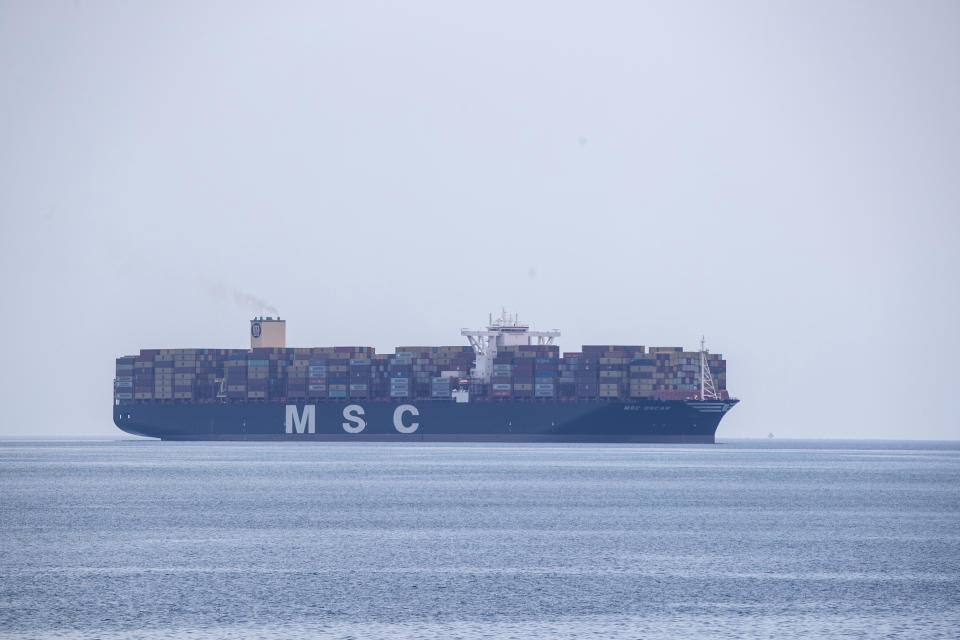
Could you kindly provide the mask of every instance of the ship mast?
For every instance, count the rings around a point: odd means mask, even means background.
[[[703,401],[706,399],[718,400],[720,398],[716,391],[715,385],[706,359],[707,351],[705,348],[705,338],[701,337],[700,362],[700,400]]]

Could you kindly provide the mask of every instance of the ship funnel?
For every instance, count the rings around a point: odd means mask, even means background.
[[[285,320],[281,320],[279,316],[275,318],[270,316],[262,316],[251,319],[250,338],[251,349],[264,347],[271,348],[285,348]]]

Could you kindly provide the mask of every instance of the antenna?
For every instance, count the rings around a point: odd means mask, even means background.
[[[716,391],[715,385],[707,361],[706,356],[707,352],[705,348],[705,337],[702,336],[701,340],[700,357],[700,400],[703,401],[708,398],[714,400],[719,400],[720,398]]]

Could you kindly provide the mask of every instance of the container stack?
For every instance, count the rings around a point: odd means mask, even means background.
[[[413,366],[413,377],[414,385],[413,394],[415,398],[430,398],[432,391],[432,379],[437,376],[439,370],[437,365],[432,364],[428,351],[424,349],[411,350],[415,354]]]
[[[116,359],[115,388],[115,399],[121,404],[128,404],[133,402],[134,398],[134,381],[135,377],[134,372],[136,362],[136,358],[132,356],[128,356]]]
[[[412,352],[402,352],[398,351],[394,357],[390,360],[386,370],[389,377],[389,398],[408,398],[412,397],[413,383],[413,361],[415,354]]]
[[[230,400],[247,400],[247,384],[248,368],[247,361],[248,351],[231,350],[227,353],[224,368],[226,391],[227,398]]]
[[[274,398],[283,397],[286,387],[285,381],[286,369],[290,364],[292,356],[287,349],[276,347],[259,347],[251,350],[248,359],[248,397],[253,400],[265,401]],[[250,370],[250,361],[258,362],[252,367],[258,369],[255,378]],[[257,394],[250,397],[250,393]]]
[[[134,397],[135,401],[152,401],[155,386],[154,379],[154,364],[153,359],[155,355],[154,350],[142,350],[134,365]]]
[[[391,356],[384,354],[371,354],[370,397],[378,399],[390,399],[390,377],[388,366]]]
[[[312,402],[327,400],[368,399],[401,401],[419,399],[448,400],[474,366],[474,354],[469,346],[397,347],[395,354],[376,354],[372,347],[347,346],[305,349],[259,348],[251,350],[201,349],[141,350],[140,354],[116,359],[115,400],[122,404],[137,402],[210,402],[279,401]],[[555,345],[502,346],[493,360],[491,381],[469,380],[470,401],[515,399],[537,401],[592,401],[642,399],[684,399],[698,397],[700,382],[700,352],[686,352],[678,347],[649,347],[625,345],[586,345],[581,352],[564,352],[562,359]],[[726,362],[719,353],[706,356],[718,393],[726,397]]]
[[[217,350],[209,349],[196,349],[196,356],[194,388],[195,400],[203,402],[212,401],[216,397],[219,387],[216,381],[218,377],[222,377],[218,371],[218,362],[222,362],[222,357]]]
[[[351,374],[350,361],[354,359],[365,358],[369,352],[367,347],[333,347],[333,353],[328,354],[328,373],[327,377],[329,398],[344,399],[350,397]],[[356,384],[363,385],[362,379]]]
[[[448,398],[457,380],[466,377],[473,364],[473,352],[469,346],[398,346],[394,355],[378,356],[373,373],[373,397],[386,399],[393,398],[412,398],[435,399]]]
[[[490,396],[494,398],[555,398],[558,372],[559,350],[555,345],[518,345],[501,347],[494,358],[490,386]]]
[[[329,387],[328,386],[330,372],[327,355],[332,355],[319,350],[314,350],[307,362],[306,373],[307,377],[306,384],[306,397],[309,399],[324,399],[328,398]]]
[[[349,375],[349,397],[361,399],[370,397],[370,391],[372,375],[372,358],[363,356],[351,358],[348,365]]]
[[[627,397],[629,393],[629,363],[634,359],[644,355],[644,347],[637,345],[586,345],[580,353],[566,353],[563,362],[564,385],[563,394],[566,398],[573,390],[578,399],[585,400],[601,399],[606,400],[619,400]]]
[[[160,352],[154,359],[154,398],[158,400],[172,400],[174,397],[174,363],[173,350],[160,350]]]
[[[490,395],[494,398],[508,398],[512,396],[514,379],[514,354],[511,352],[501,352],[494,357],[490,387],[491,390]]]
[[[286,368],[286,397],[291,400],[298,401],[303,401],[307,396],[307,386],[308,382],[311,356],[309,350],[297,350],[301,352],[290,354],[291,360],[290,366]]]
[[[196,380],[196,349],[178,349],[173,351],[174,399],[190,401],[194,399],[194,392]]]
[[[708,361],[715,384],[716,390],[720,393],[721,389],[726,394],[726,362],[720,354],[708,354]]]
[[[534,361],[535,372],[534,389],[534,396],[537,398],[544,398],[551,399],[555,397],[557,392],[557,386],[559,359],[558,357],[543,357],[541,353]]]
[[[513,398],[532,398],[535,380],[534,377],[534,363],[535,353],[525,351],[521,351],[521,347],[504,347],[504,351],[512,351],[514,355],[513,366]]]
[[[654,375],[656,372],[656,359],[645,355],[642,357],[636,357],[630,360],[627,376],[628,384],[628,394],[630,398],[648,398],[653,397],[654,391]]]
[[[431,398],[446,398],[450,397],[452,390],[452,379],[449,377],[433,377],[431,385]]]
[[[252,357],[248,357],[247,362],[247,397],[251,400],[265,400],[267,396],[270,359],[262,359],[264,354],[251,354]]]
[[[574,378],[576,386],[576,396],[578,400],[595,400],[598,396],[598,361],[597,352],[591,347],[584,347],[582,352],[573,354],[577,357],[571,359],[573,363]]]
[[[491,398],[492,389],[492,385],[482,380],[470,380],[467,389],[469,392],[471,400],[476,401],[483,401]]]
[[[660,348],[655,351],[656,365],[654,376],[654,397],[658,399],[695,399],[699,397],[700,381],[700,352],[685,352],[680,348]],[[707,354],[706,359],[718,393],[724,398],[728,397],[726,393],[726,363],[720,354]]]

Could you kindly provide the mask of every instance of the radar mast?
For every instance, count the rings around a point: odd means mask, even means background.
[[[716,390],[713,378],[706,357],[708,352],[705,348],[705,338],[701,337],[700,362],[700,391],[699,398],[702,402],[706,399],[719,400],[720,397]]]

